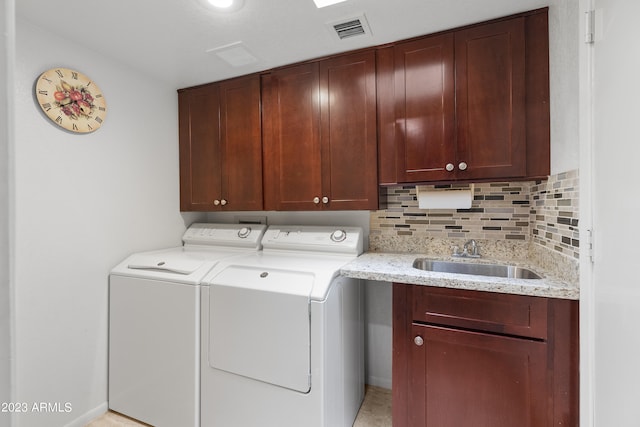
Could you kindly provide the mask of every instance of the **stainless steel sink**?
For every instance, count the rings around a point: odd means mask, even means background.
[[[543,278],[531,270],[524,268],[515,266],[499,264],[482,264],[434,260],[426,258],[416,258],[413,263],[413,267],[419,269],[427,271],[486,276],[509,278],[528,279],[540,279]]]

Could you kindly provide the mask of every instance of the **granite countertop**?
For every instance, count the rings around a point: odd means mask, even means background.
[[[376,252],[368,252],[341,268],[341,274],[347,277],[377,281],[382,281],[462,289],[554,298],[579,300],[579,287],[575,284],[568,283],[553,276],[550,272],[531,264],[515,261],[507,264],[527,268],[537,273],[543,279],[517,279],[425,271],[412,267],[414,259],[423,257],[433,259],[461,262],[486,263],[506,263],[503,261],[486,258],[475,259],[446,257],[415,254],[407,254]]]

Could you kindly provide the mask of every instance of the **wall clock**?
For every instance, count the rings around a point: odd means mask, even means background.
[[[105,99],[97,84],[82,73],[68,68],[53,68],[41,74],[35,83],[35,95],[42,110],[49,119],[62,128],[77,133],[86,133],[95,131],[103,124],[107,111]]]

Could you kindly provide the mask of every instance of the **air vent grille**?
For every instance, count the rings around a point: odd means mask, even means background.
[[[360,35],[365,33],[364,27],[359,19],[355,19],[350,21],[338,24],[332,25],[337,33],[339,38],[342,39],[355,36]]]
[[[332,28],[340,39],[344,39],[356,36],[364,35],[366,34],[370,35],[370,30],[365,19],[364,15],[358,17],[346,19],[339,22],[335,22],[328,25]]]

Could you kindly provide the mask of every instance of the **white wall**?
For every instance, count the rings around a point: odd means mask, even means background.
[[[0,91],[0,402],[11,402],[11,336],[10,283],[9,258],[10,254],[9,231],[10,216],[9,197],[9,144],[11,132],[11,121],[8,114],[12,100],[9,94],[9,82],[10,68],[13,62],[13,50],[14,36],[13,32],[14,12],[14,0],[1,0],[0,5],[0,17],[0,33],[2,37],[0,41]],[[10,414],[0,412],[0,427],[9,427],[11,422]]]
[[[365,377],[367,384],[391,389],[392,385],[392,285],[388,282],[368,281],[365,287]]]
[[[595,403],[592,407],[596,426],[640,426],[640,407],[638,403],[638,385],[640,381],[640,334],[637,327],[640,308],[640,282],[637,271],[640,236],[638,229],[638,214],[640,207],[637,185],[637,162],[640,157],[640,139],[638,135],[640,80],[640,56],[635,45],[636,37],[640,36],[637,18],[640,14],[640,2],[633,0],[595,0],[596,9],[602,11],[603,26],[596,28],[597,38],[593,48],[594,62],[593,156],[593,227],[595,231],[593,278],[595,304]]]
[[[106,409],[107,389],[107,353],[108,275],[110,268],[131,252],[180,244],[186,218],[179,214],[179,191],[177,125],[177,94],[173,88],[138,73],[127,66],[97,54],[75,43],[42,31],[25,21],[17,19],[15,90],[15,331],[16,379],[14,400],[22,402],[71,403],[71,413],[29,413],[17,417],[16,427],[79,425]],[[52,124],[43,115],[34,100],[33,85],[40,73],[56,66],[78,69],[97,83],[105,95],[108,111],[104,125],[95,133],[83,135],[71,134]],[[90,37],[90,29],[78,34]]]

